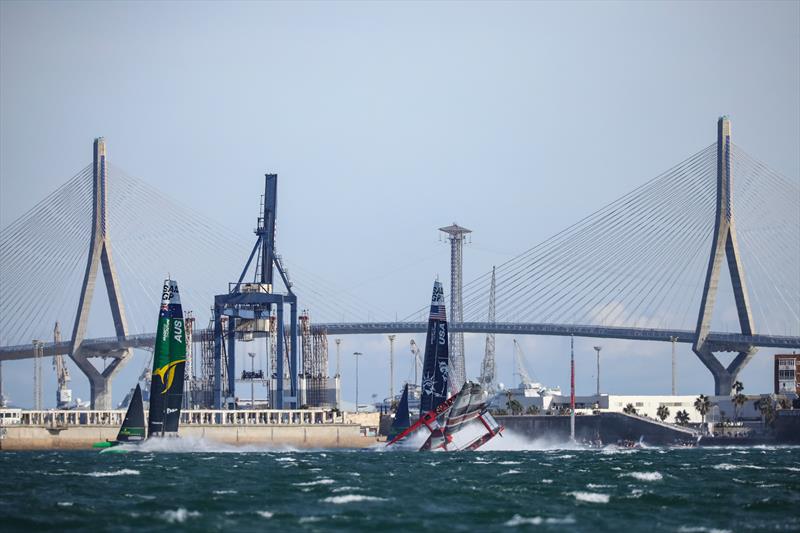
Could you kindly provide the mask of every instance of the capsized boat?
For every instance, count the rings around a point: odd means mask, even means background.
[[[387,446],[407,447],[408,443],[416,441],[412,436],[427,430],[428,434],[419,450],[442,450],[446,451],[475,450],[502,432],[503,428],[488,411],[481,386],[477,383],[466,381],[455,395],[447,397],[449,374],[449,340],[443,289],[440,281],[434,281],[424,357],[420,409],[420,417],[415,423],[402,430],[402,414],[400,410],[403,405],[402,398],[397,412],[390,437]],[[404,395],[407,413],[407,386]],[[395,428],[400,432],[395,434]]]
[[[164,281],[157,328],[150,387],[149,419],[146,433],[143,404],[141,390],[138,384],[122,426],[116,440],[94,443],[93,448],[110,448],[123,443],[139,442],[143,440],[156,437],[177,436],[183,393],[186,356],[186,336],[184,319],[177,282],[170,279]]]

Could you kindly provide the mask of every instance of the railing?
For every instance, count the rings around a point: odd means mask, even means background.
[[[330,410],[185,410],[181,412],[180,424],[186,426],[252,426],[321,425],[346,424],[343,413]],[[25,426],[44,427],[50,429],[65,429],[71,427],[120,427],[126,412],[122,410],[73,410],[29,411],[25,410],[12,418],[0,419],[0,425],[9,426]]]

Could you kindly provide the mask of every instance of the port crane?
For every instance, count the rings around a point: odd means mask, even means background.
[[[53,366],[56,373],[57,380],[56,405],[58,409],[68,409],[72,401],[72,392],[68,385],[71,379],[68,368],[62,354],[56,354],[53,358]],[[57,345],[61,340],[60,326],[57,320],[54,327],[54,343]]]
[[[422,360],[420,354],[420,350],[414,339],[410,339],[410,348],[411,352],[415,358],[415,368],[414,385],[418,384],[418,376],[421,372],[422,364]]]
[[[520,345],[516,339],[513,339],[516,374],[520,375],[520,380],[522,388],[533,383],[533,381],[527,371],[524,364],[524,353]]]

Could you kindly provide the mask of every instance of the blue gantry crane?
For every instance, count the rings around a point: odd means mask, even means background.
[[[214,408],[221,409],[226,400],[222,397],[222,343],[226,341],[228,390],[233,392],[236,373],[235,364],[236,341],[238,328],[249,327],[254,331],[269,331],[268,326],[259,328],[259,324],[268,324],[274,307],[276,311],[277,338],[275,388],[272,395],[274,408],[297,408],[298,347],[297,342],[297,298],[292,289],[292,285],[280,258],[275,252],[275,235],[277,200],[277,174],[266,174],[262,207],[255,232],[257,240],[237,282],[229,284],[228,293],[214,296]],[[284,379],[285,372],[284,337],[284,307],[287,303],[290,307],[289,364],[288,380]],[[286,293],[274,292],[274,268],[277,269]],[[254,282],[245,282],[246,276],[255,257],[256,261]]]

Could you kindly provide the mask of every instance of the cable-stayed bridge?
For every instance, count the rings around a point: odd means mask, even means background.
[[[488,323],[486,316],[491,272],[466,284],[463,289],[463,323],[452,324],[452,331],[547,335],[558,335],[687,342],[714,375],[717,393],[726,393],[735,377],[759,347],[800,348],[800,191],[796,181],[778,174],[731,142],[729,120],[720,118],[717,141],[624,196],[496,268],[496,318]],[[77,361],[99,356],[125,360],[131,347],[152,347],[152,323],[165,264],[181,283],[186,308],[194,309],[201,324],[221,285],[237,277],[250,245],[245,240],[232,240],[230,233],[190,208],[180,206],[143,181],[106,162],[104,152],[93,163],[0,232],[0,345],[0,360],[33,357],[30,340],[49,338],[54,320],[74,317],[73,338],[58,344],[44,343],[44,355],[69,354]],[[287,262],[293,273],[294,289],[303,307],[313,311],[318,328],[332,335],[424,332],[426,308],[395,321],[363,322],[364,301],[335,289],[324,280]],[[117,333],[113,338],[84,339],[80,322],[87,320],[86,293],[99,271],[103,274]],[[735,302],[736,327],[729,331],[710,331],[720,277]],[[714,353],[734,352],[733,362],[723,367]],[[114,369],[105,376],[95,376],[95,381],[108,383]],[[372,316],[387,316],[376,309]],[[341,321],[343,313],[354,319]]]

